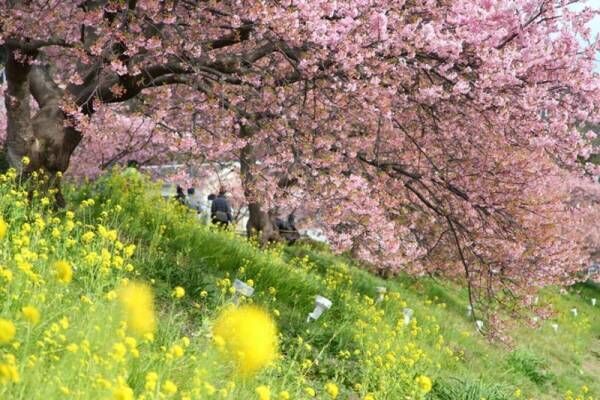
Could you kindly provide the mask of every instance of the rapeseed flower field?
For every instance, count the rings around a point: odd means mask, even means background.
[[[201,225],[187,211],[174,202],[163,201],[150,183],[140,176],[109,175],[92,184],[70,188],[68,210],[54,210],[49,194],[36,189],[46,181],[42,174],[25,183],[13,170],[0,176],[0,399],[229,399],[256,400],[319,399],[377,400],[386,399],[558,399],[597,400],[600,388],[593,372],[598,363],[588,357],[600,334],[598,310],[587,303],[598,289],[583,287],[562,295],[550,288],[542,296],[542,303],[555,307],[557,313],[537,328],[510,327],[516,346],[492,344],[478,334],[465,314],[466,307],[460,286],[403,278],[385,281],[353,266],[353,261],[309,244],[263,250],[232,232],[224,232]],[[333,304],[318,320],[306,322],[317,294],[329,298]],[[235,278],[254,288],[253,297],[235,296]],[[575,304],[580,310],[577,320],[567,311]],[[386,285],[387,292],[379,299],[376,287]],[[551,323],[561,324],[558,333],[549,328]]]

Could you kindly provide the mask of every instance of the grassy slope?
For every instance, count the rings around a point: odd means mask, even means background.
[[[212,231],[196,223],[190,215],[142,188],[144,183],[116,177],[74,192],[71,196],[75,202],[87,197],[97,197],[97,213],[120,204],[124,211],[109,223],[138,245],[137,266],[142,278],[155,280],[164,307],[170,307],[169,289],[179,284],[187,289],[187,301],[178,304],[178,319],[185,321],[180,329],[193,332],[228,296],[216,282],[225,277],[255,280],[257,301],[280,313],[279,325],[283,335],[284,367],[303,379],[290,378],[282,369],[259,378],[274,388],[299,388],[304,384],[318,388],[332,379],[341,385],[344,398],[358,398],[368,392],[379,393],[379,398],[400,398],[398,393],[410,393],[409,384],[417,372],[431,376],[436,384],[428,398],[451,399],[515,399],[515,389],[521,389],[523,398],[548,399],[568,398],[567,390],[577,395],[584,384],[590,389],[586,397],[598,398],[600,394],[600,304],[594,309],[589,302],[592,297],[600,298],[600,290],[590,286],[577,286],[564,296],[549,288],[540,296],[541,302],[551,304],[557,312],[558,333],[553,332],[548,320],[537,330],[520,323],[509,329],[517,347],[513,351],[489,344],[475,333],[472,322],[466,316],[465,291],[451,283],[405,277],[384,281],[352,266],[350,261],[310,246],[299,246],[261,251],[246,241],[229,233]],[[316,294],[323,294],[334,300],[334,306],[321,320],[309,326],[304,322]],[[397,325],[405,306],[413,308],[419,325],[405,328]],[[382,305],[371,305],[376,286],[386,286],[390,295]],[[311,343],[312,348],[299,357],[293,343],[299,335]],[[378,343],[394,350],[393,359],[381,361],[376,354],[380,349]],[[415,344],[426,355],[414,358],[415,350],[400,356],[405,343]],[[319,359],[319,364],[307,370],[300,368],[303,359]],[[362,321],[376,328],[372,331],[356,322]],[[578,308],[579,317],[574,318],[568,310]],[[276,298],[267,294],[272,286],[277,290]],[[210,293],[207,299],[199,299],[203,289]],[[356,352],[362,348],[371,350],[371,354]],[[384,388],[397,381],[399,388]],[[360,381],[362,388],[353,387]]]

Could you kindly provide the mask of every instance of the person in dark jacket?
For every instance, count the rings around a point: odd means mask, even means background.
[[[295,225],[295,217],[293,212],[288,215],[287,220],[284,220],[280,218],[276,218],[275,222],[278,229],[281,237],[285,239],[289,244],[293,244],[301,237]]]
[[[182,187],[178,185],[177,184],[176,190],[176,194],[175,198],[180,204],[184,205],[185,203],[186,197]]]
[[[222,188],[212,202],[211,207],[211,219],[213,224],[218,225],[222,227],[226,227],[233,221],[232,215],[232,211],[228,201],[225,196],[226,192]]]

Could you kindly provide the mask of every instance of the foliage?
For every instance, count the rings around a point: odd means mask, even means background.
[[[513,399],[506,387],[495,384],[487,384],[480,381],[473,381],[467,380],[454,379],[450,380],[438,381],[434,387],[433,398],[437,400],[479,400],[483,399],[490,400],[509,400]]]
[[[510,353],[507,362],[511,368],[528,377],[533,382],[539,385],[541,385],[553,378],[547,369],[547,363],[538,356],[526,350],[518,349]]]

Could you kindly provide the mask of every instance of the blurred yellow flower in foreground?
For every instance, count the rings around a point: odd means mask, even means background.
[[[152,291],[150,287],[142,283],[131,282],[126,285],[120,287],[118,291],[118,297],[123,310],[128,329],[135,334],[142,336],[146,334],[154,332],[156,324]]]
[[[262,309],[253,305],[246,305],[238,308],[231,306],[224,309],[214,323],[213,334],[223,346],[219,346],[235,363],[239,373],[243,375],[250,375],[260,370],[276,359],[278,352],[278,339],[276,326],[270,315]]]

